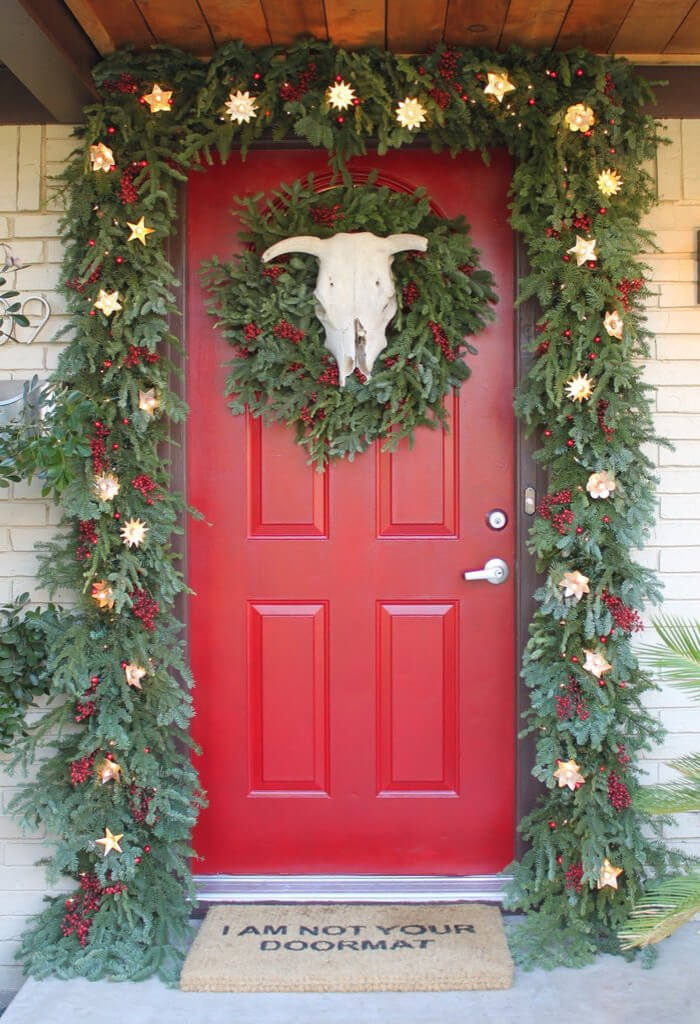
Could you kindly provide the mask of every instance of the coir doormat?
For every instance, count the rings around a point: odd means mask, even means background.
[[[380,905],[376,904],[236,905],[219,906],[209,911],[183,967],[180,984],[183,990],[233,992],[429,991],[510,988],[514,971],[499,910],[485,904],[460,904]]]

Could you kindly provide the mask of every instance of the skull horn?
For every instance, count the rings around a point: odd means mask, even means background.
[[[411,250],[426,251],[428,242],[426,238],[415,234],[406,233],[392,234],[386,239],[388,252],[392,256],[400,252]]]
[[[281,255],[292,253],[300,253],[309,254],[320,258],[326,240],[311,236],[296,236],[276,242],[264,251],[261,258],[264,263]],[[399,237],[415,237],[413,236],[395,236]]]

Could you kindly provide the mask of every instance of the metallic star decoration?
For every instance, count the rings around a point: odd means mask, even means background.
[[[143,100],[149,105],[152,114],[161,111],[169,111],[171,108],[172,91],[166,91],[161,89],[158,83],[154,83],[151,93],[143,96]]]
[[[91,595],[98,605],[100,609],[110,609],[114,608],[115,600],[111,586],[105,580],[99,580],[92,582]]]
[[[577,570],[566,572],[558,585],[564,588],[564,597],[574,597],[577,604],[581,600],[582,596],[589,593],[589,578]]]
[[[155,229],[146,226],[144,217],[142,216],[139,221],[135,223],[127,222],[127,225],[130,229],[131,233],[127,241],[130,242],[134,240],[139,240],[144,247],[146,243],[146,238],[149,234],[154,232]]]
[[[608,858],[605,858],[602,865],[597,882],[597,888],[601,889],[607,886],[618,890],[618,885],[617,878],[623,873],[623,869],[612,865]]]
[[[617,310],[606,312],[604,318],[604,328],[610,337],[614,337],[619,340],[622,338],[624,327],[624,322]]]
[[[120,492],[120,484],[116,475],[111,472],[106,474],[96,474],[94,478],[93,489],[95,496],[102,501],[111,501]]]
[[[90,146],[90,158],[93,171],[102,171],[109,172],[115,165],[115,163],[112,150],[102,143]]]
[[[505,95],[509,92],[514,91],[516,87],[508,78],[507,74],[488,72],[488,83],[484,90],[484,94],[493,96],[501,103]]]
[[[347,109],[352,105],[352,101],[356,98],[354,89],[342,80],[332,84],[326,91],[326,99],[330,107],[341,111]]]
[[[155,411],[160,405],[160,400],[156,394],[155,389],[152,388],[145,391],[139,391],[139,410],[144,412],[153,417]]]
[[[585,671],[589,672],[599,680],[604,673],[612,670],[612,665],[606,660],[604,656],[596,652],[590,650],[584,649],[586,657],[584,665],[582,666]]]
[[[553,775],[557,779],[559,788],[569,787],[572,792],[585,782],[585,778],[580,773],[580,767],[573,759],[566,761],[558,761],[558,766]]]
[[[608,498],[612,492],[616,489],[616,481],[614,476],[607,471],[603,470],[590,475],[586,484],[586,489],[593,499]]]
[[[225,104],[225,108],[231,120],[236,122],[240,125],[242,123],[249,123],[251,119],[257,117],[257,102],[255,98],[250,96],[249,91],[243,92],[239,90],[236,92],[231,92]]]
[[[98,778],[103,785],[110,781],[121,782],[121,767],[116,761],[106,759],[95,769]]]
[[[579,374],[566,382],[566,391],[567,397],[574,401],[582,402],[590,398],[594,388],[594,382],[586,375]]]
[[[142,520],[131,518],[124,523],[120,530],[120,534],[123,541],[129,548],[138,547],[142,544],[148,531],[148,527]]]
[[[105,827],[105,837],[97,840],[96,843],[103,846],[104,850],[104,857],[112,850],[119,853],[123,852],[118,842],[123,838],[123,834],[114,835],[109,829]]]
[[[596,180],[597,186],[602,195],[606,197],[610,197],[619,193],[622,185],[622,179],[619,173],[613,169],[607,168],[600,172]]]
[[[575,132],[579,131],[584,132],[589,131],[596,122],[595,114],[589,106],[579,103],[568,107],[565,117],[565,122],[571,131]]]
[[[578,268],[588,261],[597,261],[596,243],[597,239],[584,239],[581,235],[576,235],[576,242],[574,246],[567,250],[566,252],[575,256]]]
[[[109,293],[103,289],[99,289],[98,297],[93,306],[98,309],[106,316],[110,315],[121,310],[122,306],[119,300],[119,295],[118,291]]]
[[[408,97],[399,103],[395,115],[397,120],[401,126],[406,128],[411,131],[419,127],[426,119],[426,111],[418,99]]]
[[[146,669],[137,663],[128,663],[124,668],[126,682],[128,686],[141,690],[141,679],[147,674]]]

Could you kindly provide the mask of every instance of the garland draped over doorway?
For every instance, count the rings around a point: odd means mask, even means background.
[[[514,869],[510,906],[539,910],[519,933],[520,957],[579,963],[601,948],[616,948],[615,929],[639,893],[647,870],[663,868],[666,856],[633,803],[639,780],[634,758],[660,734],[640,700],[650,685],[629,648],[644,601],[658,596],[653,576],[630,559],[653,522],[653,474],[642,446],[654,437],[649,406],[638,363],[648,352],[639,309],[647,288],[636,256],[648,240],[639,220],[655,199],[646,165],[658,141],[654,121],[641,111],[650,90],[625,61],[584,52],[533,54],[440,47],[429,55],[406,58],[375,50],[353,53],[304,39],[288,49],[250,50],[237,41],[223,46],[208,64],[170,48],[114,53],[94,71],[101,101],[87,110],[79,150],[64,175],[66,190],[64,288],[73,334],[51,382],[53,400],[37,433],[4,431],[3,474],[9,480],[39,474],[65,513],[64,529],[42,557],[42,576],[49,584],[79,591],[78,605],[47,624],[50,692],[65,699],[20,746],[20,756],[33,757],[38,737],[55,748],[16,800],[16,812],[58,836],[49,877],[71,876],[78,886],[70,896],[54,899],[25,936],[21,956],[29,973],[139,978],[156,970],[168,978],[176,974],[191,898],[189,835],[202,799],[189,757],[187,667],[172,602],[186,587],[169,543],[184,502],[171,488],[161,445],[186,411],[172,388],[170,317],[177,312],[176,286],[164,246],[174,230],[177,190],[188,172],[263,135],[294,136],[327,150],[336,171],[372,142],[380,153],[425,138],[436,151],[506,147],[515,158],[511,223],[527,243],[531,270],[520,284],[520,301],[535,295],[543,312],[529,346],[534,358],[516,399],[517,412],[540,442],[537,458],[549,471],[550,490],[541,500],[529,541],[543,576],[523,667],[532,698],[526,728],[537,735],[535,775],[544,785],[536,809],[520,826],[531,847]]]

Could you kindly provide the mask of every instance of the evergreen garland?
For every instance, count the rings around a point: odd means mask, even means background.
[[[510,905],[540,911],[521,932],[520,958],[578,963],[599,948],[614,948],[614,926],[624,919],[647,871],[664,865],[661,847],[641,832],[647,819],[635,810],[636,757],[658,737],[657,725],[640,704],[648,685],[629,648],[638,608],[657,595],[653,577],[630,560],[630,550],[642,545],[652,519],[653,470],[641,449],[654,435],[638,362],[647,351],[639,313],[646,290],[636,256],[646,239],[638,224],[654,198],[644,162],[655,153],[657,130],[642,108],[651,91],[624,60],[580,52],[532,55],[439,47],[428,56],[405,58],[374,50],[352,53],[303,39],[288,49],[251,50],[238,42],[224,45],[207,65],[170,48],[112,54],[94,70],[101,101],[87,110],[77,155],[63,177],[67,192],[63,284],[74,332],[51,383],[52,406],[34,432],[3,432],[2,473],[6,479],[42,474],[47,492],[64,504],[66,529],[43,558],[43,576],[51,585],[72,586],[81,597],[50,639],[51,694],[66,699],[48,718],[58,730],[54,753],[19,797],[18,809],[29,823],[43,823],[59,837],[50,870],[75,877],[78,888],[68,901],[54,900],[25,937],[21,956],[29,973],[137,978],[156,970],[173,977],[190,907],[189,834],[201,799],[187,749],[187,673],[172,601],[185,587],[168,543],[182,509],[160,454],[169,424],[186,413],[170,386],[168,317],[175,312],[175,281],[163,247],[173,230],[178,186],[188,172],[269,132],[275,140],[291,135],[325,148],[336,171],[374,140],[380,153],[422,137],[438,152],[506,145],[517,161],[512,190],[512,223],[527,243],[532,270],[521,286],[521,299],[535,296],[542,309],[532,368],[521,385],[517,411],[542,442],[538,455],[551,479],[530,539],[544,577],[523,670],[533,698],[527,726],[538,734],[536,773],[547,790],[522,827],[532,847],[517,867]],[[338,79],[352,86],[357,102],[341,114],[330,108],[327,90]],[[407,100],[417,101],[425,119],[413,130],[398,123],[395,112]],[[237,92],[256,103],[247,120],[231,121],[225,102]],[[588,593],[563,598],[564,572],[588,577]],[[119,493],[98,500],[95,477],[118,477]],[[612,664],[599,678],[584,669],[586,650]],[[621,339],[604,330],[605,313],[624,319]],[[96,844],[106,831],[122,836],[121,853]],[[616,486],[595,498],[587,488],[591,475]],[[127,548],[120,530],[130,518],[139,521],[129,535],[144,540]],[[100,289],[118,306],[110,314],[95,307]],[[139,224],[153,233],[130,242],[126,223]],[[173,95],[152,113],[156,84]],[[110,756],[121,766],[120,779],[103,775]],[[589,256],[576,264],[576,235]],[[101,170],[91,147],[104,147]],[[558,786],[568,770],[572,789]]]
[[[496,301],[491,274],[478,268],[478,254],[470,243],[463,220],[445,221],[432,212],[424,189],[407,196],[373,184],[344,186],[318,197],[311,177],[305,185],[298,181],[274,193],[261,210],[254,199],[242,203],[241,220],[246,248],[233,264],[210,263],[205,274],[213,299],[210,308],[236,352],[226,384],[232,411],[296,424],[297,441],[307,448],[312,462],[321,470],[329,459],[363,452],[376,438],[387,438],[386,447],[393,449],[403,437],[412,439],[416,426],[436,426],[445,419],[444,400],[449,389],[458,388],[470,373],[464,354],[477,352],[466,338],[477,333],[493,315],[488,304]],[[314,312],[314,290],[319,265],[314,257],[291,255],[262,267],[259,256],[270,245],[293,234],[328,238],[338,231],[364,230],[383,236],[408,231],[428,238],[427,253],[404,252],[393,259],[392,272],[400,300],[397,314],[387,330],[387,347],[378,357],[369,382],[357,368],[340,389],[336,362],[324,345],[324,331]]]

